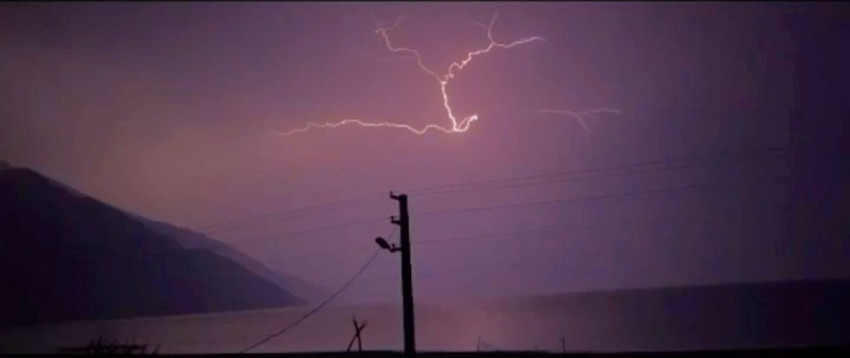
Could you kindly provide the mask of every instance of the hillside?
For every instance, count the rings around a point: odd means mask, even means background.
[[[173,237],[180,246],[185,249],[192,249],[203,248],[223,257],[238,263],[256,275],[274,283],[310,303],[317,302],[327,298],[331,293],[313,284],[296,277],[272,270],[253,258],[240,252],[221,242],[194,231],[177,227],[166,223],[140,218],[138,219],[147,224],[152,228],[167,236]]]
[[[0,236],[3,260],[0,264],[0,284],[5,292],[0,309],[0,325],[4,326],[76,320],[214,312],[268,308],[300,304],[304,301],[243,265],[205,248],[185,249],[175,237],[163,231],[152,228],[148,222],[79,193],[32,170],[19,168],[8,168],[0,171]]]

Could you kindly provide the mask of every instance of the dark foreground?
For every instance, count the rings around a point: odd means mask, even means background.
[[[533,351],[494,352],[422,352],[415,356],[423,358],[492,358],[515,357],[640,357],[789,357],[850,357],[850,345],[844,346],[782,349],[759,349],[737,350],[659,352],[590,353],[579,352],[567,353],[557,353]],[[349,358],[369,357],[380,358],[401,358],[405,356],[400,352],[380,351],[348,352],[299,353],[277,354],[249,354],[256,357],[316,358],[344,357]],[[219,356],[245,356],[236,354],[224,354]]]

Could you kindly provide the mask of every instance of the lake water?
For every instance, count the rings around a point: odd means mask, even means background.
[[[450,351],[489,350],[526,350],[537,349],[561,352],[563,338],[566,349],[576,351],[617,351],[782,347],[850,343],[850,335],[845,328],[848,321],[847,291],[828,294],[754,294],[735,291],[681,292],[603,293],[541,296],[510,299],[470,299],[416,304],[417,349],[421,351]],[[160,345],[160,353],[233,353],[290,324],[313,308],[304,306],[279,309],[211,314],[75,322],[8,328],[0,332],[0,353],[39,353],[50,352],[61,346],[81,346],[97,336]],[[402,350],[401,307],[393,304],[366,304],[350,306],[328,306],[282,335],[250,352],[292,352],[345,350],[354,333],[352,317],[369,323],[362,333],[364,350]]]

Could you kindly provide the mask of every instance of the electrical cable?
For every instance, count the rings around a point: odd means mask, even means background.
[[[374,261],[381,250],[379,247],[374,253],[368,261],[361,267],[359,271],[332,295],[320,304],[289,325],[251,345],[239,351],[239,353],[244,353],[261,345],[276,337],[281,335],[305,320],[320,310],[326,305],[340,294],[364,272]],[[395,234],[397,227],[394,228],[387,238],[389,239]]]

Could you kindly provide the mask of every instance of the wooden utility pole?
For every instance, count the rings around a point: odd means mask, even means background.
[[[412,281],[411,255],[408,204],[406,195],[395,195],[391,190],[390,197],[399,202],[399,207],[400,215],[398,219],[394,216],[391,217],[391,222],[396,225],[399,225],[401,230],[401,244],[399,248],[394,244],[389,244],[384,238],[378,237],[375,240],[380,247],[387,250],[392,253],[398,251],[402,252],[401,266],[402,280],[403,316],[404,340],[404,354],[406,358],[412,358],[415,354],[416,349],[415,344],[414,313]]]
[[[400,217],[397,221],[394,216],[391,220],[392,223],[400,226],[401,232],[401,248],[402,257],[401,261],[402,281],[403,315],[404,341],[404,356],[409,358],[414,356],[416,351],[415,344],[414,306],[413,302],[411,256],[408,208],[407,196],[403,194],[399,195],[395,195],[391,192],[390,197],[399,202]]]

